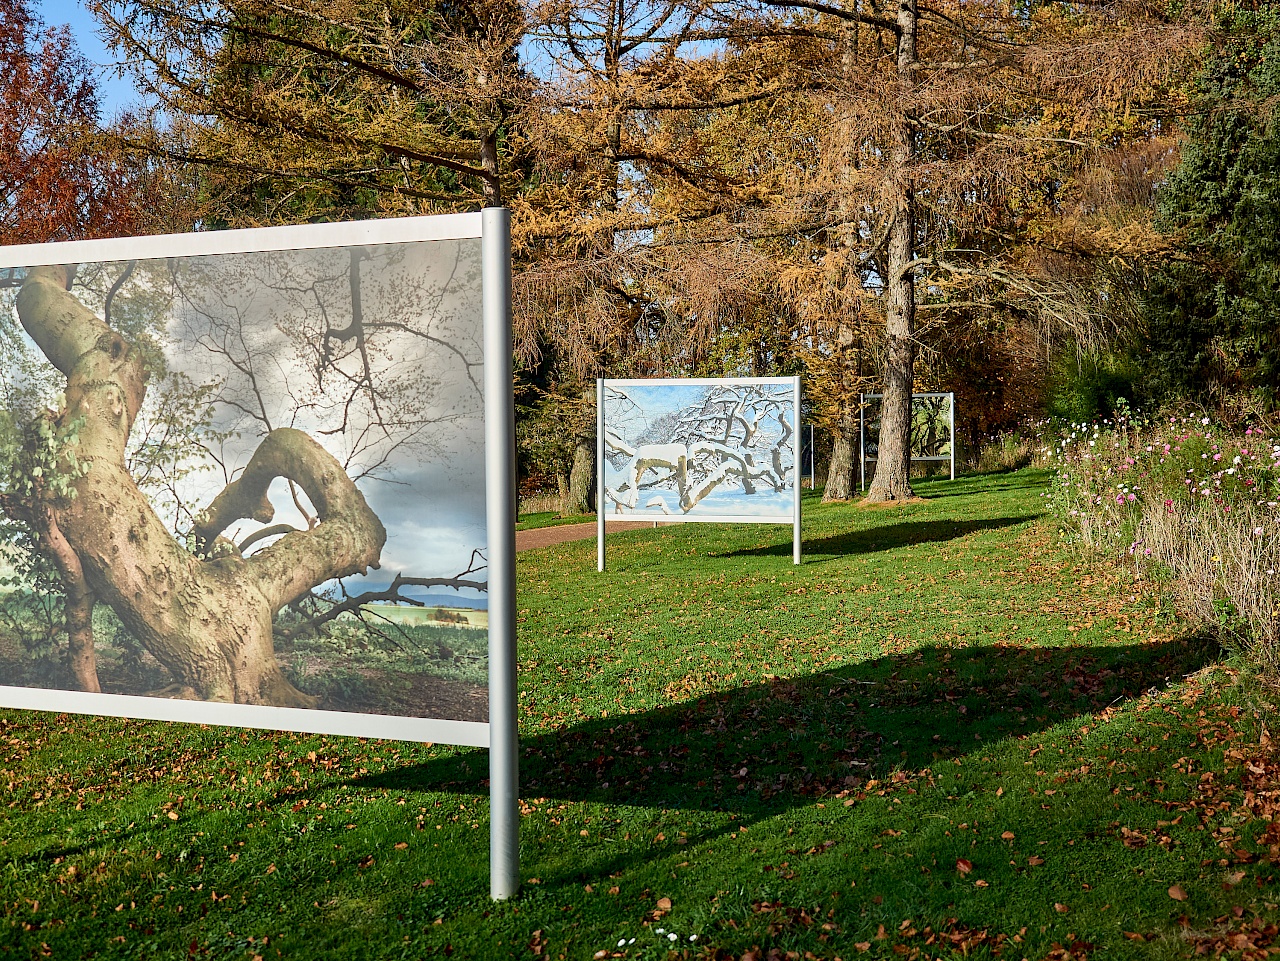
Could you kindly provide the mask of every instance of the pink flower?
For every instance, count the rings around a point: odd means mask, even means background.
[[[1132,503],[1132,502],[1136,501],[1136,495],[1130,492],[1127,496],[1127,500]]]
[[[1116,497],[1116,502],[1119,504],[1125,504],[1125,494],[1118,494]]]

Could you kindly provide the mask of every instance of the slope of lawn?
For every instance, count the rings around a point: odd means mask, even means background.
[[[505,905],[488,900],[485,751],[0,711],[0,776],[6,815],[0,838],[0,957],[109,958],[936,958],[1177,958],[1203,953],[1255,958],[1276,945],[1280,807],[1259,685],[1242,680],[1215,648],[1147,601],[1123,572],[1090,567],[1058,546],[1055,526],[1042,516],[1042,471],[921,483],[929,503],[873,510],[805,502],[805,565],[791,565],[790,528],[694,525],[610,534],[608,573],[595,573],[593,540],[520,554],[523,894]]]

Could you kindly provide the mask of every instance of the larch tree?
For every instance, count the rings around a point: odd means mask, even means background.
[[[794,68],[829,120],[812,131],[822,141],[821,162],[777,210],[776,230],[820,216],[838,242],[829,249],[848,258],[846,270],[863,275],[884,325],[880,347],[883,401],[879,458],[868,501],[896,500],[913,496],[909,478],[911,407],[919,339],[917,315],[920,303],[1011,272],[1002,258],[1012,235],[1025,242],[1033,206],[1050,205],[1073,169],[1144,121],[1140,111],[1203,36],[1197,9],[1182,6],[1177,12],[1127,0],[1082,5],[1063,3],[993,5],[905,0],[894,5],[793,0],[753,0],[719,6],[724,30],[740,38],[739,45],[790,38]]]
[[[285,7],[262,0],[181,3],[176,0],[94,0],[91,4],[120,60],[132,65],[137,81],[177,123],[166,135],[133,141],[133,146],[202,168],[207,178],[206,211],[213,220],[240,225],[416,214],[501,205],[516,170],[509,161],[518,148],[512,131],[525,82],[515,52],[524,27],[520,7],[508,0],[489,0],[434,6],[403,2],[305,0]]]
[[[579,426],[564,509],[579,510],[585,505],[594,452],[590,379],[602,373],[641,375],[741,371],[740,358],[725,356],[714,362],[728,317],[750,315],[753,309],[740,301],[729,310],[696,281],[683,258],[706,259],[707,249],[688,245],[684,226],[730,206],[755,189],[749,179],[731,177],[697,128],[708,116],[775,91],[760,91],[755,73],[743,62],[705,56],[704,3],[679,0],[568,3],[550,0],[530,7],[530,60],[542,77],[528,131],[537,148],[537,183],[517,204],[517,231],[525,263],[517,278],[517,341],[522,361],[545,393],[544,408]]]

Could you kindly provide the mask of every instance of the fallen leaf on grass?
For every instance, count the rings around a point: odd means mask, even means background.
[[[664,897],[659,899],[656,906],[659,910],[666,911],[670,911],[672,907],[672,903],[671,899],[667,897]]]
[[[1169,896],[1174,899],[1181,902],[1187,900],[1188,896],[1186,892],[1178,885],[1176,884],[1169,887],[1168,892]]]
[[[961,858],[956,860],[956,868],[959,873],[966,876],[973,868],[972,862],[963,858]]]
[[[1029,865],[1034,866],[1038,866],[1042,865],[1046,862],[1042,857],[1036,856],[1032,856],[1027,859]]]
[[[1066,904],[1060,903],[1055,903],[1054,906],[1055,911],[1063,914],[1068,913],[1070,909]]]
[[[1012,840],[1017,836],[1012,832],[1007,830],[1001,833],[1001,838],[1005,840]]]

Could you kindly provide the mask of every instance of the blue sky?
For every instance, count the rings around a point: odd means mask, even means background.
[[[33,0],[31,7],[49,26],[69,26],[82,53],[93,67],[104,120],[109,120],[136,102],[137,96],[131,83],[127,78],[121,79],[114,75],[115,60],[97,33],[98,23],[78,0]]]

